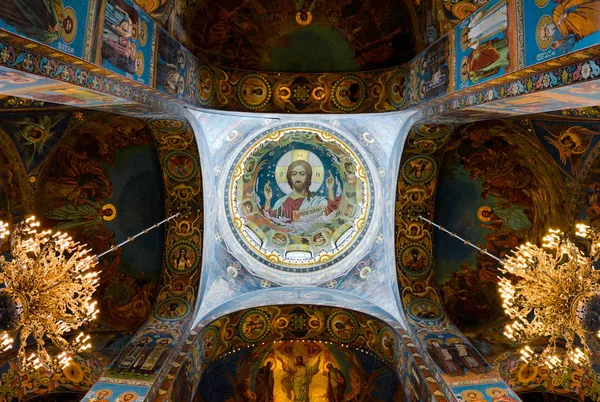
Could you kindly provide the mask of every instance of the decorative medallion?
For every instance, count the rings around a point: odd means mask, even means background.
[[[209,363],[214,360],[219,350],[220,343],[219,334],[219,329],[213,326],[207,326],[203,331],[200,337],[202,344],[202,349],[201,358],[204,363]]]
[[[154,119],[149,121],[150,125],[161,132],[161,134],[167,132],[171,133],[178,132],[182,132],[186,130],[186,126],[184,121],[175,119]]]
[[[333,84],[332,89],[333,94],[332,98],[336,107],[345,112],[351,112],[356,110],[362,106],[367,96],[367,88],[365,82],[358,76],[352,74],[342,77]]]
[[[140,29],[139,40],[142,47],[146,45],[148,37],[148,30],[147,25],[145,21],[142,21],[140,24]]]
[[[396,358],[396,353],[395,340],[394,335],[392,331],[389,327],[385,327],[381,329],[379,336],[379,345],[382,353],[386,360],[391,363],[395,362]]]
[[[76,36],[77,30],[77,16],[75,10],[71,7],[66,7],[63,9],[62,22],[62,26],[60,32],[62,40],[67,44],[71,44]]]
[[[164,169],[170,178],[179,182],[186,182],[193,178],[198,172],[198,165],[196,159],[186,151],[173,150],[168,152],[163,158]]]
[[[181,275],[184,275],[189,273],[198,267],[200,262],[200,253],[196,245],[188,241],[180,241],[171,247],[168,253],[168,257],[167,266],[170,273]]]
[[[395,71],[391,78],[387,81],[387,91],[388,101],[396,110],[402,109],[406,106],[407,100],[406,94],[407,84],[407,73],[405,69],[399,66]]]
[[[157,304],[154,310],[154,317],[162,321],[175,321],[183,319],[190,315],[191,311],[191,307],[186,299],[177,297],[172,298],[168,298],[161,301]]]
[[[428,182],[433,178],[437,171],[437,163],[432,157],[424,155],[414,155],[405,161],[401,168],[401,173],[405,181],[411,184],[420,184]]]
[[[426,123],[427,124],[422,124],[416,127],[413,131],[418,135],[430,139],[439,139],[451,134],[453,130],[453,126],[444,124]]]
[[[235,235],[245,249],[269,267],[292,272],[314,272],[330,266],[348,254],[364,236],[372,214],[372,178],[357,151],[324,129],[313,127],[284,126],[274,129],[256,141],[247,145],[229,172],[226,183],[231,183],[227,195],[227,215]]]
[[[272,95],[272,90],[270,82],[262,75],[255,73],[250,73],[241,78],[237,85],[237,97],[239,102],[248,109],[253,110],[257,110],[267,105]]]
[[[197,84],[198,89],[197,94],[197,99],[201,106],[205,106],[209,105],[212,101],[216,92],[215,89],[215,77],[213,72],[208,65],[201,65],[199,68]]]
[[[268,314],[261,310],[251,310],[243,315],[238,325],[238,332],[241,339],[249,343],[257,342],[261,340],[269,333],[270,319]]]
[[[438,306],[434,303],[426,299],[420,300],[413,300],[409,303],[407,307],[408,313],[411,318],[416,321],[427,320],[437,320],[443,318],[442,314]]]
[[[419,276],[427,275],[431,268],[432,264],[432,260],[430,252],[421,245],[419,244],[407,244],[399,252],[401,270],[408,276],[416,277]]]
[[[136,74],[139,78],[143,75],[144,71],[144,56],[141,50],[138,50],[136,54],[135,60]]]
[[[555,24],[552,18],[548,15],[543,15],[540,19],[537,24],[536,31],[536,41],[539,48],[541,51],[548,49],[552,43],[555,35],[548,33],[549,27],[555,27]]]
[[[338,310],[328,316],[326,323],[327,332],[334,338],[340,342],[347,343],[355,341],[359,334],[359,325],[358,321],[350,312]]]

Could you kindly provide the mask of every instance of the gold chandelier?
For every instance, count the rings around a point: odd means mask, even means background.
[[[97,256],[90,253],[86,246],[73,241],[67,234],[50,230],[39,231],[40,223],[31,217],[16,225],[10,237],[10,252],[12,257],[8,260],[0,255],[0,281],[5,287],[0,290],[0,351],[5,352],[13,347],[14,339],[18,334],[20,345],[17,354],[18,368],[24,372],[36,370],[42,367],[51,371],[61,370],[69,365],[74,355],[91,348],[90,337],[80,333],[69,342],[64,336],[97,318],[98,310],[92,296],[99,283],[98,272],[92,272],[99,258],[115,250],[139,236],[180,215],[176,214],[131,237],[107,251]],[[26,354],[27,340],[31,335],[37,344],[37,353]],[[62,352],[52,357],[45,345],[47,339]],[[8,224],[0,221],[0,241],[9,234]]]
[[[500,280],[500,292],[506,314],[513,320],[506,325],[504,333],[510,340],[517,342],[530,343],[542,338],[547,338],[547,345],[538,353],[529,346],[524,347],[520,352],[524,361],[557,369],[565,369],[574,364],[586,368],[591,366],[591,352],[585,338],[591,334],[600,336],[600,271],[596,271],[593,265],[600,257],[600,234],[584,224],[577,224],[577,236],[590,238],[592,244],[589,256],[584,255],[579,248],[560,231],[551,229],[543,241],[542,247],[527,243],[518,247],[510,257],[503,261],[501,272],[517,277],[514,282],[505,277]],[[559,352],[564,348],[565,352]]]
[[[560,231],[550,229],[548,234],[543,239],[542,247],[527,243],[520,246],[507,258],[502,259],[462,238],[424,217],[419,218],[425,221],[494,259],[501,263],[499,269],[506,277],[500,277],[499,291],[502,298],[504,311],[513,320],[505,326],[504,335],[514,342],[523,343],[535,343],[547,338],[546,345],[535,349],[528,345],[519,350],[523,361],[537,365],[547,365],[550,369],[561,370],[569,369],[573,364],[587,369],[592,366],[591,351],[586,340],[589,335],[600,335],[600,271],[595,270],[594,263],[600,259],[600,234],[584,224],[577,224],[577,236],[590,239],[592,245],[588,257]]]
[[[81,333],[70,343],[62,336],[97,317],[96,301],[92,301],[92,295],[98,285],[98,273],[89,271],[96,265],[96,257],[82,245],[75,242],[66,234],[49,230],[39,232],[40,223],[31,217],[16,225],[11,237],[10,246],[12,258],[8,261],[0,255],[0,280],[6,287],[0,290],[0,328],[3,332],[0,338],[0,347],[5,351],[13,347],[14,335],[19,330],[20,347],[18,353],[19,368],[26,371],[43,367],[49,370],[58,370],[68,365],[74,354],[90,348],[89,336],[85,337]],[[25,350],[29,336],[33,336],[37,344],[37,352],[27,356]],[[46,337],[63,352],[54,357],[49,354],[45,346]],[[7,225],[1,224],[0,239],[8,234]]]

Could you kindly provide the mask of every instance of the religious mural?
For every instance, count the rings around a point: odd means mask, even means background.
[[[579,368],[574,368],[561,373],[546,366],[539,366],[529,365],[523,362],[520,358],[520,354],[513,351],[504,353],[496,358],[492,363],[493,367],[498,370],[503,377],[515,392],[545,392],[554,394],[561,398],[572,398],[575,400],[596,400],[600,397],[600,380],[594,370],[583,371]]]
[[[184,44],[203,62],[235,68],[263,71],[313,72],[370,70],[398,65],[410,60],[422,47],[416,15],[410,2],[347,1],[333,3],[310,0],[286,0],[282,1],[266,0],[243,4],[236,1],[213,7],[211,1],[201,0],[193,3],[197,3],[188,24],[195,28],[188,30]],[[188,8],[184,1],[176,0],[181,8]],[[403,27],[396,22],[406,19],[408,23]],[[177,33],[172,34],[179,39]]]
[[[91,118],[73,119],[70,130],[56,147],[36,178],[40,183],[36,198],[37,212],[44,225],[67,231],[75,238],[89,245],[97,253],[108,250],[112,245],[154,224],[158,217],[163,216],[162,182],[153,138],[143,121],[117,116],[98,115]],[[101,283],[97,292],[102,306],[101,322],[111,328],[136,328],[146,321],[156,295],[161,269],[160,263],[163,238],[162,232],[154,231],[139,239],[136,247],[144,247],[147,252],[126,248],[100,261],[102,272]],[[114,221],[121,213],[129,219]],[[145,209],[137,208],[144,203]]]
[[[94,12],[93,8],[94,2],[71,0],[58,0],[54,1],[40,0],[8,0],[3,2],[0,11],[0,28],[10,31],[27,38],[83,59],[85,41],[89,37],[88,26],[88,15]]]
[[[537,0],[523,2],[524,10],[524,19],[528,22],[524,25],[526,65],[528,66],[594,45],[600,40],[600,5],[597,1],[581,0]]]
[[[301,342],[285,341],[242,350],[221,358],[210,365],[203,375],[198,391],[200,395],[200,401],[223,402],[251,401],[255,402],[280,401],[328,401],[337,402],[366,400],[377,402],[403,400],[403,390],[393,369],[371,355],[336,344],[328,344],[317,342]]]
[[[456,88],[461,89],[484,82],[504,74],[510,71],[511,62],[510,58],[517,55],[510,55],[509,41],[512,40],[508,34],[508,23],[509,19],[508,5],[506,0],[493,0],[462,21],[456,28]]]
[[[451,69],[451,59],[450,55],[451,39],[452,36],[444,36],[418,55],[411,63],[410,82],[409,96],[412,103],[416,104],[429,101],[444,96],[448,92],[453,90],[452,78],[450,73]]]
[[[189,97],[196,91],[192,87],[196,85],[194,78],[197,70],[196,61],[186,49],[165,31],[162,29],[158,29],[158,45],[156,65],[155,86],[159,91],[175,96],[181,99],[186,99],[195,101]]]
[[[104,0],[98,2],[96,13],[101,16],[96,33],[99,37],[98,46],[95,50],[95,63],[135,81],[148,85],[152,82],[150,71],[154,62],[155,36],[155,22],[130,0]]]
[[[328,132],[307,128],[292,128],[272,132],[246,147],[243,155],[231,169],[228,208],[236,236],[243,241],[247,248],[268,266],[295,272],[311,271],[329,266],[342,257],[363,237],[372,213],[372,184],[364,163],[355,150]]]
[[[566,194],[559,174],[537,138],[516,126],[505,123],[490,122],[482,124],[464,126],[447,145],[442,165],[441,176],[436,195],[436,214],[440,224],[480,245],[496,256],[503,257],[511,249],[526,241],[538,242],[545,233],[546,227],[566,224],[565,217],[562,213],[566,199]],[[438,281],[449,317],[464,331],[505,318],[497,290],[498,272],[496,261],[467,247],[460,247],[455,239],[441,235],[435,237],[436,263]]]

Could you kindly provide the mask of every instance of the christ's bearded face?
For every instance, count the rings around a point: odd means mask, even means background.
[[[310,178],[309,173],[306,168],[303,164],[297,163],[299,164],[290,165],[290,171],[288,174],[289,183],[292,188],[297,192],[301,193],[307,191],[309,186],[308,183]]]

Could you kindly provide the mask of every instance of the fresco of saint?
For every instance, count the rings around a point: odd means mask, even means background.
[[[542,27],[541,36],[543,40],[553,37],[552,48],[557,49],[562,53],[566,53],[572,49],[576,42],[599,31],[600,29],[600,2],[593,0],[552,0],[557,4],[552,14],[552,22],[547,23]]]

